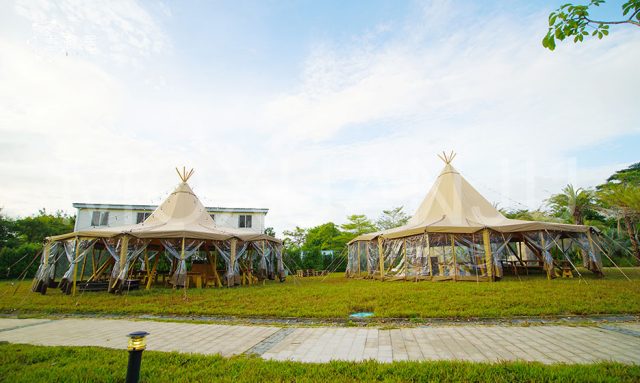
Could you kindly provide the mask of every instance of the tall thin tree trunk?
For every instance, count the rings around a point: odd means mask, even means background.
[[[629,215],[625,214],[624,216],[624,220],[628,235],[629,235],[632,247],[633,253],[636,258],[639,263],[640,261],[640,247],[638,243],[637,239],[635,235],[633,224]]]

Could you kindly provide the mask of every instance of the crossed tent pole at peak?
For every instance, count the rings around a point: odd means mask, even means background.
[[[452,162],[456,155],[456,154],[453,150],[448,154],[444,151],[443,150],[442,155],[438,154],[438,157],[448,165],[449,164]]]
[[[178,174],[182,182],[186,183],[190,177],[191,177],[194,172],[194,171],[193,167],[190,171],[186,172],[186,167],[183,166],[182,173],[176,166],[176,171]]]

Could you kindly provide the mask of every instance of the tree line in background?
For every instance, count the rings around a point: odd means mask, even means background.
[[[583,189],[567,185],[560,193],[552,195],[541,209],[501,210],[503,214],[509,218],[591,225],[599,229],[604,251],[622,267],[640,264],[640,249],[638,227],[640,216],[640,162],[610,175],[606,182],[593,188]],[[346,244],[358,235],[405,225],[409,218],[401,206],[382,212],[376,221],[361,214],[347,216],[347,222],[340,225],[330,222],[310,228],[297,227],[293,230],[284,232],[285,262],[291,270],[302,269],[332,270],[343,271],[346,265]],[[33,276],[39,262],[33,258],[42,248],[42,243],[47,236],[57,235],[73,231],[76,216],[69,216],[61,212],[49,213],[43,209],[36,216],[14,219],[4,216],[0,208],[0,278],[17,278],[28,266],[27,277]],[[266,228],[265,233],[276,236],[272,228]]]
[[[41,250],[46,237],[66,233],[73,231],[76,216],[69,216],[59,211],[53,214],[49,213],[43,209],[36,215],[29,217],[14,219],[4,216],[0,207],[0,279],[17,278],[26,270],[26,277],[33,276],[38,267],[39,260],[34,260],[35,255]]]
[[[569,184],[559,193],[553,195],[545,201],[544,207],[536,210],[521,209],[511,210],[499,209],[508,218],[595,226],[599,230],[603,250],[620,266],[635,266],[640,264],[640,249],[638,229],[638,222],[640,218],[640,162],[610,175],[606,182],[593,188],[576,188]],[[291,269],[325,269],[343,271],[346,265],[346,244],[358,235],[397,227],[405,224],[409,218],[401,206],[383,212],[376,222],[364,215],[358,214],[348,216],[345,224],[340,225],[330,222],[310,228],[297,228],[283,233],[286,251],[285,261]],[[603,260],[606,266],[612,265],[605,256]]]

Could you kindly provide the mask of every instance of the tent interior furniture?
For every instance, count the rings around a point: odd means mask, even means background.
[[[505,272],[526,273],[542,271],[550,278],[580,274],[573,260],[579,254],[583,267],[602,277],[602,265],[601,256],[597,249],[598,231],[590,226],[509,219],[504,216],[463,178],[451,164],[454,154],[440,156],[445,163],[444,168],[412,218],[403,226],[383,231],[361,235],[349,242],[346,275],[350,277],[376,278],[383,280],[447,280],[494,281],[501,278]]]
[[[59,286],[65,293],[74,294],[79,290],[86,291],[106,290],[114,292],[138,288],[149,289],[163,279],[161,284],[177,288],[244,285],[267,279],[284,281],[285,273],[282,258],[282,242],[274,237],[247,230],[218,227],[187,183],[193,172],[184,170],[179,173],[181,182],[162,204],[142,223],[118,227],[95,228],[47,238],[42,255],[40,264],[32,285],[32,291],[45,294],[48,287]]]

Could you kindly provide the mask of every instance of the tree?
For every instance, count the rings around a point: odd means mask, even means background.
[[[54,214],[47,213],[45,209],[41,209],[36,216],[19,219],[15,221],[15,229],[19,236],[21,241],[31,243],[42,243],[46,237],[71,232],[73,231],[75,220],[74,216],[69,216],[59,211]]]
[[[348,222],[340,226],[340,228],[353,237],[363,234],[368,233],[374,232],[378,229],[373,222],[368,218],[364,215],[355,215],[355,214],[347,217]]]
[[[549,29],[542,41],[542,46],[552,51],[556,48],[556,40],[562,41],[566,38],[573,37],[574,43],[582,42],[585,36],[596,36],[601,39],[609,34],[609,25],[629,24],[640,27],[640,0],[629,0],[622,5],[622,20],[612,21],[593,20],[590,15],[590,7],[597,7],[604,3],[604,0],[591,0],[588,5],[575,5],[568,3],[563,5],[554,11],[549,15]]]
[[[43,209],[34,216],[14,220],[0,215],[0,278],[14,278],[19,276],[28,265],[30,267],[26,275],[31,277],[38,266],[37,262],[32,262],[33,258],[41,248],[46,237],[73,231],[75,218],[59,212],[50,215]]]
[[[276,237],[276,233],[274,229],[272,227],[268,227],[264,229],[264,234],[268,235],[272,237]]]
[[[593,191],[580,188],[576,189],[570,184],[563,189],[561,193],[553,195],[546,201],[556,216],[568,216],[573,223],[580,225],[584,224],[584,219],[587,214],[594,209],[595,205],[594,200],[595,197]]]
[[[14,221],[7,217],[2,214],[2,210],[0,207],[0,250],[6,246],[10,246],[12,241],[15,240],[14,231]]]
[[[327,269],[333,260],[333,257],[324,257],[321,251],[332,251],[335,256],[341,253],[346,246],[347,241],[344,235],[332,221],[309,229],[308,228],[306,237],[301,249],[304,254],[302,261],[303,268]]]
[[[636,228],[636,222],[640,216],[640,163],[636,163],[623,170],[618,171],[608,178],[606,183],[601,185],[597,186],[597,196],[603,210],[606,214],[614,216],[622,220],[629,238],[634,256],[640,261],[640,244],[637,237]]]
[[[286,231],[288,230],[283,231],[284,241],[287,246],[291,246],[293,247],[300,248],[305,241],[306,240],[307,230],[296,226],[293,231]]]
[[[389,210],[383,210],[382,214],[379,218],[376,223],[379,229],[384,230],[390,229],[401,226],[406,224],[410,217],[403,211],[403,206],[399,206]]]

